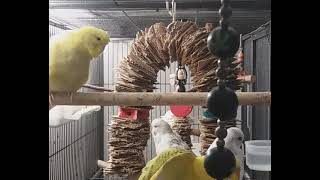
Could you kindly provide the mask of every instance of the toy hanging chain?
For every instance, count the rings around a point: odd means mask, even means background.
[[[224,147],[225,143],[224,139],[227,135],[227,130],[225,127],[226,122],[235,118],[237,114],[238,100],[235,92],[227,85],[231,83],[226,78],[227,74],[232,70],[228,66],[232,63],[232,59],[239,47],[239,37],[237,32],[233,28],[229,26],[232,13],[232,10],[230,6],[230,0],[221,0],[222,7],[219,9],[220,19],[220,26],[214,29],[209,35],[207,41],[209,51],[219,57],[218,66],[216,73],[218,78],[217,82],[218,86],[209,92],[207,102],[208,111],[218,118],[218,126],[215,131],[215,133],[218,139],[217,143],[217,147],[210,150],[208,158],[206,158],[205,167],[207,173],[218,180],[222,180],[231,175],[236,166],[236,162],[235,157],[231,151]]]

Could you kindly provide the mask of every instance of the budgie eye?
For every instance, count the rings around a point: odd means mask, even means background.
[[[97,37],[97,40],[100,41],[102,39],[99,37]]]
[[[238,140],[241,141],[242,141],[242,137],[239,137]]]

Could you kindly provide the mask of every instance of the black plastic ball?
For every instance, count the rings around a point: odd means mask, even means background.
[[[216,148],[212,148],[205,157],[204,163],[204,167],[208,175],[216,179],[223,179],[230,176],[234,171],[236,167],[236,160],[234,155],[229,149],[225,148],[221,149]]]
[[[229,26],[226,30],[222,30],[222,28],[220,27],[215,28],[209,35],[207,39],[207,45],[210,52],[215,55],[221,58],[224,58],[233,57],[237,51],[239,47],[239,36],[235,29]]]
[[[220,139],[222,139],[226,138],[227,134],[227,130],[225,128],[217,127],[215,130],[215,132],[216,136]]]
[[[225,145],[225,141],[220,139],[216,142],[217,144],[216,143],[217,147],[223,147]]]
[[[232,8],[229,6],[223,6],[219,9],[219,13],[222,17],[226,18],[230,18],[232,15]]]
[[[237,112],[238,106],[239,105],[238,98],[235,92],[229,88],[227,87],[222,88],[218,86],[208,93],[207,101],[207,105],[208,111],[212,113],[214,116],[218,117],[221,121],[230,120],[236,117],[237,116]]]

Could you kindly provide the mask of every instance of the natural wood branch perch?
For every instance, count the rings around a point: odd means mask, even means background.
[[[52,103],[55,105],[90,105],[113,106],[154,106],[177,105],[182,105],[205,106],[207,98],[208,92],[185,92],[181,93],[175,92],[170,93],[132,92],[108,92],[104,93],[100,92],[88,93],[80,93],[82,92],[73,93],[72,98],[71,98],[70,94],[62,92],[52,92],[53,99],[54,99]],[[265,104],[269,105],[271,102],[271,92],[237,92],[238,99],[240,105],[250,105]]]

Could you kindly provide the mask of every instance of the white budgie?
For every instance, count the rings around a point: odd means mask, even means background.
[[[228,128],[227,131],[228,132],[227,137],[223,140],[225,140],[225,147],[232,151],[235,156],[236,159],[240,160],[240,180],[242,180],[244,175],[244,154],[243,147],[244,135],[241,129],[240,129],[236,127],[230,127],[232,128]],[[208,154],[209,150],[217,146],[216,143],[218,139],[218,137],[210,146],[207,151]]]
[[[172,130],[169,124],[163,120],[159,118],[160,119],[154,119],[151,124],[152,131],[152,135],[155,143],[156,153],[157,155],[166,150],[170,148],[176,148],[188,150],[191,150],[189,146],[183,141],[179,135],[172,131]]]
[[[94,111],[98,111],[102,108],[99,106],[74,106],[58,105],[60,106],[56,106],[49,110],[49,127],[57,127],[62,125],[71,121],[80,120],[81,118],[82,117]]]

